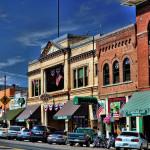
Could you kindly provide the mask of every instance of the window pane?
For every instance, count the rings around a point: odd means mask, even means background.
[[[116,60],[113,65],[113,83],[119,83],[119,64]]]
[[[73,70],[74,82],[74,88],[78,87],[76,85],[76,70]]]
[[[78,69],[78,87],[83,87],[83,68],[79,68],[81,69]]]
[[[97,76],[98,71],[97,68],[97,64],[95,64],[95,75]]]
[[[123,63],[123,77],[124,83],[126,81],[130,81],[130,62],[128,58],[126,58]]]
[[[104,85],[110,84],[109,83],[109,66],[110,65],[106,64],[105,63],[103,71],[103,75]]]
[[[85,70],[85,86],[89,85],[88,84],[88,67],[86,65]]]
[[[38,92],[39,86],[38,80],[36,80],[35,91],[35,96],[38,96]]]
[[[34,85],[32,80],[32,97],[34,97]]]

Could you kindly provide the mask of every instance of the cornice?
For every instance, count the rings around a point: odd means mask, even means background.
[[[28,76],[34,75],[40,73],[41,72],[41,68],[38,68],[38,69],[28,72],[27,73]]]

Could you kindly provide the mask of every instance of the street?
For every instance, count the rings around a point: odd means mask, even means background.
[[[22,142],[24,141],[9,140],[9,141],[5,139],[0,139],[0,150],[6,150],[4,149],[15,150],[13,149],[20,150],[62,150],[60,149],[65,150],[88,150],[99,149],[104,150],[103,148],[99,148],[85,147],[81,147],[77,145],[76,145],[72,147],[71,147],[68,145],[63,145],[51,144],[51,145],[47,143],[43,143],[39,142],[34,143],[26,141]],[[113,147],[112,149],[114,149]]]

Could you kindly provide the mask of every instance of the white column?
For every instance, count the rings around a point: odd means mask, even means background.
[[[45,126],[49,125],[47,123],[47,112],[45,110]]]
[[[106,115],[108,115],[108,98],[105,99],[106,103],[106,109],[105,112],[106,110]],[[106,137],[109,138],[109,130],[106,130]]]
[[[65,131],[69,132],[68,131],[68,124],[69,120],[67,118],[65,121]]]
[[[139,132],[140,130],[139,121],[139,117],[136,117],[136,131]]]
[[[131,131],[131,117],[126,117],[126,125],[127,131]],[[130,97],[126,96],[126,104],[129,100],[129,98]]]
[[[46,93],[46,71],[44,71],[44,93]]]

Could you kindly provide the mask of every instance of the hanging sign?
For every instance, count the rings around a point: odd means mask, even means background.
[[[44,102],[46,102],[50,100],[51,98],[50,94],[42,94],[41,96],[40,94],[40,98],[39,96],[40,100],[42,100]]]

